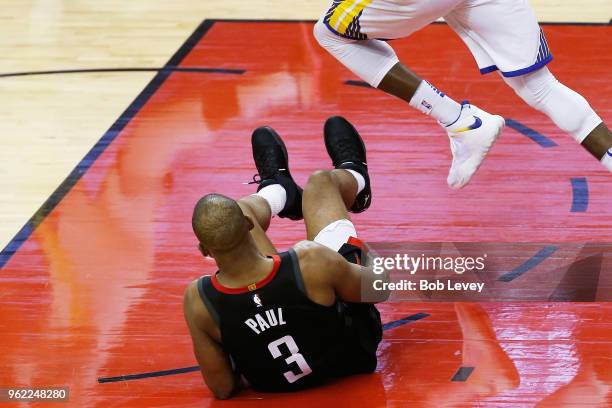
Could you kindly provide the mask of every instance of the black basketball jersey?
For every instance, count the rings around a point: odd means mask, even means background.
[[[278,392],[302,389],[319,383],[327,378],[336,376],[339,367],[345,335],[346,322],[340,301],[329,307],[312,302],[306,295],[297,257],[293,250],[273,256],[274,264],[272,272],[263,280],[244,288],[227,288],[221,285],[214,276],[205,276],[198,281],[198,289],[201,297],[220,329],[224,349],[230,355],[238,370],[255,390],[267,392]]]

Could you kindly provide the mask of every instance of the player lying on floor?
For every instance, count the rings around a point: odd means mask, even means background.
[[[215,275],[202,277],[189,285],[185,292],[184,313],[204,380],[217,398],[229,398],[239,389],[242,376],[253,389],[264,392],[287,392],[314,386],[328,379],[354,374],[374,372],[377,363],[376,350],[383,334],[379,313],[373,303],[362,303],[364,299],[384,301],[389,293],[366,291],[380,275],[374,275],[370,267],[362,266],[365,256],[363,247],[347,212],[363,212],[372,203],[364,142],[352,125],[341,117],[332,117],[325,123],[325,145],[336,169],[314,171],[303,190],[295,183],[289,171],[287,151],[282,140],[273,129],[266,127],[256,129],[252,137],[253,156],[261,179],[257,194],[244,197],[237,201],[219,194],[209,194],[199,200],[194,210],[192,222],[202,255],[213,257],[219,269]],[[265,233],[274,215],[297,220],[304,218],[308,240],[300,242],[286,252],[278,253]]]

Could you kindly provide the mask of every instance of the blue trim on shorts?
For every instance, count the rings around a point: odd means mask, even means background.
[[[540,69],[552,61],[553,57],[551,54],[544,59],[536,63],[529,67],[513,71],[506,71],[508,72],[501,71],[501,74],[505,77],[515,77],[523,75]],[[484,75],[496,71],[500,69],[495,65],[494,65],[483,68],[480,69],[480,73]]]
[[[544,33],[542,29],[540,29],[540,43],[535,63],[529,67],[513,71],[502,71],[501,74],[505,77],[515,77],[523,75],[537,70],[541,68],[550,62],[553,58],[551,53]],[[486,74],[495,71],[499,69],[496,65],[492,65],[487,67],[480,69],[480,74]]]
[[[552,55],[548,55],[546,58],[538,62],[531,66],[526,68],[508,72],[501,72],[504,77],[515,77],[523,75],[540,69],[552,61],[553,57]]]
[[[483,68],[480,69],[480,73],[484,75],[498,70],[498,68],[496,65],[493,65]]]

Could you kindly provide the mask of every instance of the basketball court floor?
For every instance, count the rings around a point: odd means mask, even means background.
[[[188,281],[215,271],[213,262],[200,256],[189,223],[194,202],[204,193],[219,192],[236,197],[255,191],[248,183],[255,172],[249,145],[251,130],[265,123],[277,129],[287,143],[293,175],[303,184],[311,171],[329,166],[322,139],[322,124],[328,116],[341,114],[353,122],[366,141],[373,189],[373,204],[368,211],[353,218],[362,239],[371,242],[484,242],[603,243],[612,241],[611,175],[544,117],[524,104],[496,75],[480,76],[467,49],[445,24],[434,24],[406,39],[392,42],[401,59],[457,99],[463,97],[506,117],[509,125],[469,187],[453,192],[445,185],[450,156],[447,139],[435,123],[400,102],[364,85],[318,46],[312,35],[312,20],[324,6],[288,12],[278,20],[213,19],[233,13],[210,6],[197,22],[159,16],[156,22],[172,39],[145,38],[118,47],[122,52],[155,56],[131,66],[118,54],[99,65],[95,42],[90,47],[73,38],[77,51],[61,60],[56,43],[48,46],[52,66],[41,64],[42,57],[21,50],[18,59],[2,63],[4,73],[31,73],[0,77],[0,89],[9,97],[3,117],[2,209],[4,249],[0,254],[0,386],[70,386],[70,406],[176,406],[501,407],[612,406],[612,307],[600,291],[591,302],[422,303],[397,302],[380,305],[385,331],[376,374],[344,379],[307,392],[272,395],[246,391],[229,401],[215,401],[198,373],[182,311],[182,293]],[[550,68],[566,85],[581,92],[608,123],[612,122],[611,28],[600,20],[612,14],[610,4],[594,2],[580,10],[535,3],[551,20],[589,20],[590,24],[543,24],[555,58]],[[274,219],[269,232],[278,249],[284,250],[305,236],[303,223]],[[61,2],[33,2],[47,7],[30,9],[30,37],[40,44],[33,22],[46,16]],[[104,38],[106,15],[96,27],[90,15],[80,27],[78,14],[69,20],[75,32],[91,30]],[[598,275],[603,281],[612,269],[612,252],[598,258]],[[84,69],[113,68],[113,72],[40,74],[33,71]],[[25,15],[15,1],[5,14]],[[159,62],[159,54],[179,38],[175,48]],[[53,103],[64,106],[59,117]],[[279,5],[263,1],[261,8]]]

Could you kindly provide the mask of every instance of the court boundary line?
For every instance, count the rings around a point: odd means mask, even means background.
[[[452,382],[465,382],[471,375],[475,368],[474,366],[462,366],[458,368],[458,369],[451,379]]]
[[[585,177],[574,177],[570,179],[572,190],[572,204],[570,212],[574,213],[587,212],[589,205],[589,190],[588,179]]]
[[[94,145],[83,158],[26,223],[8,243],[0,253],[0,269],[1,271],[12,257],[30,237],[34,231],[58,205],[107,148],[119,135],[149,100],[160,88],[172,72],[168,69],[158,72],[112,125]],[[170,68],[177,67],[183,60],[202,39],[214,25],[216,21],[211,19],[204,19],[193,32],[170,58],[163,68]]]
[[[226,22],[261,23],[316,23],[318,19],[273,19],[275,18],[268,19],[264,18],[260,19],[220,18],[211,18],[207,20],[221,23]],[[539,24],[553,26],[557,25],[584,26],[612,26],[612,20],[609,22],[584,22],[542,21],[538,21]],[[429,24],[442,25],[449,25],[444,21],[435,21]]]
[[[504,274],[498,277],[497,281],[504,282],[508,283],[530,271],[538,266],[552,256],[560,247],[553,245],[546,245],[541,249],[529,259],[525,261],[511,271]]]
[[[558,145],[555,141],[534,129],[522,123],[517,120],[509,118],[505,118],[506,125],[510,128],[525,136],[537,144],[544,149],[558,147]]]
[[[120,73],[143,72],[162,72],[166,71],[173,72],[200,73],[212,73],[243,75],[247,71],[243,69],[213,68],[205,67],[179,67],[165,66],[163,67],[126,67],[104,68],[85,68],[75,69],[53,70],[31,71],[25,71],[4,73],[0,73],[0,78],[7,78],[27,76],[52,75],[65,74],[77,74],[100,73]]]

